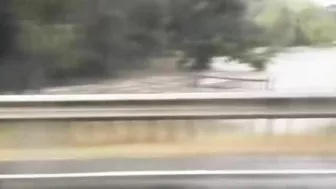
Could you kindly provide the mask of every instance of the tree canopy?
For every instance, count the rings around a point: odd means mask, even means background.
[[[273,1],[266,1],[262,10],[255,18],[256,23],[262,27],[265,28],[267,35],[273,43],[273,44],[285,46],[300,45],[312,45],[329,44],[336,39],[336,22],[331,12],[328,12],[326,8],[322,7],[308,1],[281,1],[275,0]]]

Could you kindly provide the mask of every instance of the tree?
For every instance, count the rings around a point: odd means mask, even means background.
[[[111,61],[111,55],[120,51],[121,44],[123,36],[121,36],[121,27],[123,27],[121,24],[121,20],[119,20],[118,16],[114,15],[101,14],[97,16],[97,20],[91,25],[87,25],[85,33],[85,45],[86,45],[85,49],[88,55],[84,61],[88,61],[88,65],[92,68],[96,69],[97,73],[103,74],[108,76],[113,71],[113,65],[115,62]]]
[[[171,12],[170,19],[167,25],[168,33],[172,33],[171,41],[173,44],[172,46],[176,47],[184,52],[185,56],[194,59],[194,63],[192,69],[200,70],[208,68],[209,59],[213,56],[218,55],[223,55],[238,59],[244,56],[249,48],[253,46],[249,37],[252,30],[254,29],[245,26],[251,26],[251,24],[245,16],[246,8],[246,3],[239,0],[216,0],[200,1],[191,0],[181,1],[171,0]]]
[[[9,55],[10,54],[14,52],[17,47],[17,41],[16,39],[17,29],[14,17],[11,11],[10,12],[10,7],[9,0],[2,0],[0,3],[0,59],[2,59]]]
[[[302,30],[304,34],[312,44],[316,45],[321,44],[327,44],[332,42],[336,40],[336,21],[331,13],[323,9],[316,6],[311,6],[302,11],[298,13],[299,26]]]
[[[111,76],[116,76],[121,71],[128,69],[139,69],[147,65],[148,58],[159,53],[165,41],[166,36],[164,30],[163,23],[164,15],[162,14],[163,6],[156,0],[143,0],[137,1],[128,2],[126,6],[120,2],[116,3],[113,9],[109,9],[100,14],[95,14],[92,18],[92,23],[85,24],[85,50],[89,56],[86,56],[85,60],[89,66],[97,68],[97,73],[100,72],[100,75]],[[117,4],[120,8],[116,8]]]
[[[11,0],[12,7],[16,11],[17,17],[21,20],[27,20],[36,22],[40,24],[50,24],[63,23],[67,20],[67,16],[79,5],[81,0],[69,0],[65,1],[59,0]]]
[[[256,22],[267,31],[269,40],[274,44],[283,46],[310,45],[329,44],[336,39],[336,22],[331,14],[324,8],[311,3],[296,1],[292,1],[288,2],[284,1],[266,1],[266,4],[260,13],[255,18]]]
[[[296,17],[293,11],[289,8],[287,4],[283,3],[272,3],[271,5],[267,5],[263,11],[255,18],[257,24],[264,28],[266,32],[265,36],[269,42],[269,46],[273,46],[284,47],[290,45],[295,39],[295,33]]]
[[[77,0],[61,1],[63,0],[33,0],[29,1],[25,0],[11,0],[11,7],[15,14],[18,21],[18,25],[20,30],[18,34],[18,41],[22,55],[28,65],[26,69],[27,79],[27,87],[40,88],[51,82],[55,75],[66,70],[70,70],[74,67],[79,65],[79,54],[75,46],[76,41],[79,36],[76,36],[76,25],[74,25],[72,12],[76,9],[80,2]]]

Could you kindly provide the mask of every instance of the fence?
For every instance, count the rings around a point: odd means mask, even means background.
[[[213,80],[217,80],[221,81],[214,85],[211,86],[213,87],[231,89],[238,89],[240,88],[246,90],[268,90],[272,88],[272,83],[266,74],[255,72],[220,72],[212,71],[210,72],[203,72],[196,74],[196,83],[198,83],[203,80],[209,79]]]

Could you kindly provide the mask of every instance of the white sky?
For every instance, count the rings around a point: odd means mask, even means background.
[[[333,4],[336,4],[336,0],[310,0],[313,1],[319,4],[326,6]]]

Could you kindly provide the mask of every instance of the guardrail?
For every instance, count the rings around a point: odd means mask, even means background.
[[[1,96],[0,101],[0,120],[104,120],[175,120],[198,119],[245,119],[264,118],[268,119],[289,118],[323,118],[336,117],[336,94],[323,94],[313,93],[309,94],[291,93],[262,92],[254,93],[242,93],[235,92],[231,93],[184,93],[150,94],[122,94],[100,95],[35,95]]]
[[[270,170],[192,170],[152,171],[126,171],[104,172],[98,172],[76,173],[61,173],[21,174],[0,174],[0,180],[22,180],[45,179],[60,179],[64,178],[68,179],[81,178],[135,178],[133,177],[140,178],[167,178],[174,177],[172,178],[180,177],[187,178],[185,177],[194,178],[204,176],[231,176],[229,177],[238,176],[261,176],[265,177],[270,176],[321,176],[336,176],[336,170],[313,170],[309,169],[303,170],[274,170],[268,169]]]

